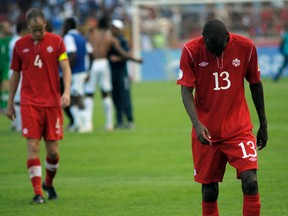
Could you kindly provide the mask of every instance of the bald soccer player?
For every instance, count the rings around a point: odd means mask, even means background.
[[[182,52],[177,84],[181,85],[181,93],[183,102],[193,127],[191,136],[194,167],[194,177],[195,181],[202,184],[202,216],[219,216],[217,201],[219,192],[218,182],[222,182],[227,162],[236,169],[237,178],[241,180],[243,195],[243,216],[259,216],[261,208],[256,171],[258,167],[257,146],[259,151],[266,146],[267,138],[267,124],[264,106],[263,88],[261,82],[256,49],[254,43],[248,38],[228,32],[224,23],[219,20],[211,20],[206,23],[203,30],[202,36],[192,40],[185,44]],[[252,133],[252,125],[244,91],[244,80],[248,81],[260,124],[256,139]]]
[[[10,79],[10,94],[8,104],[7,113],[8,119],[15,120],[14,98],[19,82],[21,72],[22,81],[20,101],[22,124],[22,136],[26,137],[27,145],[27,168],[34,192],[34,196],[30,204],[41,204],[46,203],[43,194],[43,188],[48,194],[48,199],[53,200],[57,198],[57,194],[55,189],[53,183],[59,164],[59,155],[58,140],[63,139],[63,118],[61,106],[67,107],[70,103],[71,70],[63,41],[61,37],[52,33],[46,32],[46,20],[43,12],[39,9],[30,9],[26,15],[27,24],[30,31],[30,34],[18,40],[15,45],[10,68],[14,71]],[[46,174],[45,180],[42,185],[42,177],[41,162],[39,157],[40,151],[40,142],[42,138],[44,139],[46,152],[45,168]],[[60,82],[58,64],[62,70],[65,89],[62,95],[60,95]]]

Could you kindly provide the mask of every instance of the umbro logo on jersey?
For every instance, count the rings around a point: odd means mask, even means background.
[[[205,67],[210,63],[206,62],[204,62],[204,61],[200,63],[199,66],[204,67]]]
[[[53,48],[52,46],[48,46],[47,48],[47,52],[52,53],[54,49]]]
[[[232,61],[232,65],[236,67],[239,67],[240,65],[240,60],[237,58],[236,58]]]
[[[178,72],[177,80],[181,80],[183,77],[183,72],[180,68]]]
[[[30,51],[30,49],[28,48],[26,48],[21,52],[26,53]]]

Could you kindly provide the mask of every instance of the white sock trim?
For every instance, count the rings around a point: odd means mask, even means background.
[[[30,179],[34,178],[35,177],[41,177],[42,173],[42,169],[41,166],[30,166],[28,170]]]
[[[45,165],[46,169],[50,171],[55,172],[59,166],[59,163],[55,164],[51,164],[46,161],[45,160]]]

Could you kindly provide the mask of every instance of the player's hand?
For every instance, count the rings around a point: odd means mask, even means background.
[[[266,146],[268,138],[267,127],[267,126],[263,127],[260,127],[257,134],[257,147],[259,151],[263,149]]]
[[[15,111],[14,104],[12,102],[8,102],[7,111],[6,110],[6,115],[10,120],[14,121],[16,117],[16,113]]]
[[[70,93],[65,93],[65,91],[61,97],[61,106],[64,108],[69,106],[70,104],[70,99],[71,101],[70,97]]]
[[[208,130],[204,125],[200,123],[198,126],[194,127],[195,128],[198,139],[202,144],[207,145],[212,145],[211,138],[210,134]]]

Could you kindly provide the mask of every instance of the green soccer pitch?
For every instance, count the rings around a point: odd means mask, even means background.
[[[109,133],[103,130],[104,121],[102,105],[98,93],[96,100],[94,118],[94,132],[89,134],[81,134],[65,133],[65,138],[60,143],[60,168],[54,183],[60,199],[54,201],[49,201],[44,205],[34,206],[28,205],[33,195],[26,167],[26,147],[25,140],[18,134],[10,131],[10,122],[4,115],[0,116],[0,216],[13,215],[29,216],[38,215],[62,215],[129,216],[196,216],[201,215],[201,207],[200,184],[193,182],[193,168],[190,144],[190,123],[184,109],[180,95],[180,87],[173,82],[145,82],[132,85],[135,120],[135,130],[117,130]],[[269,134],[268,146],[259,153],[259,162],[260,168],[258,175],[262,206],[262,216],[283,216],[288,215],[288,196],[287,192],[288,184],[287,160],[288,144],[287,140],[288,128],[288,78],[275,83],[269,80],[263,80],[264,85]],[[219,206],[220,214],[225,216],[237,216],[242,215],[242,195],[240,187],[240,181],[235,178],[235,170],[228,165],[224,181],[220,186]],[[255,109],[251,102],[250,92],[247,88],[247,96],[255,128],[259,128]],[[44,167],[44,147],[42,142],[41,157],[42,167]]]

